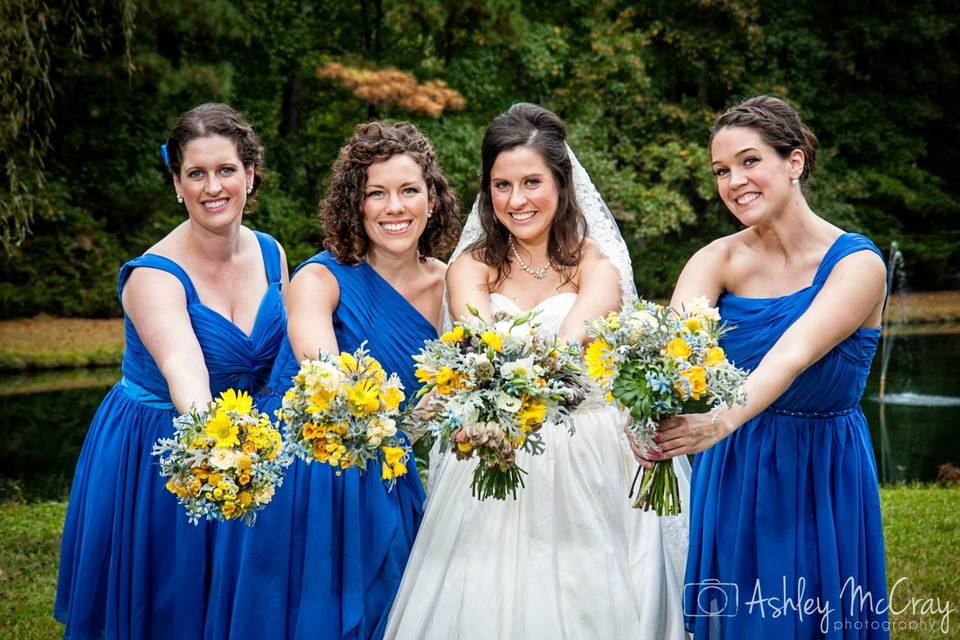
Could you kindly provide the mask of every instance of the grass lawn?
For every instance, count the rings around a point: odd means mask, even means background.
[[[123,319],[90,320],[86,319],[67,319],[39,316],[34,318],[0,321],[0,370],[13,371],[74,367],[118,365],[124,349]]]
[[[960,489],[945,489],[934,486],[916,485],[883,488],[884,522],[887,548],[888,580],[890,586],[900,580],[892,598],[892,610],[904,612],[891,615],[891,637],[895,639],[948,639],[960,633]],[[63,502],[24,505],[0,505],[0,637],[7,639],[54,639],[62,636],[62,627],[51,615],[55,591],[60,534],[66,506]],[[942,633],[940,626],[947,607],[953,612],[948,615],[948,633]],[[940,613],[923,613],[924,607],[932,607]]]

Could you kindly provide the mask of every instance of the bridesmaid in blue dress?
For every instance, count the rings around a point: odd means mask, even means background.
[[[278,244],[269,236],[241,227],[242,215],[261,183],[263,150],[249,125],[230,106],[206,103],[182,115],[164,147],[178,201],[186,206],[187,219],[141,256],[121,266],[118,289],[125,316],[126,348],[122,364],[122,379],[107,395],[91,423],[77,464],[63,533],[55,617],[65,623],[66,639],[123,638],[194,638],[202,636],[213,526],[189,524],[174,495],[167,492],[150,449],[158,438],[172,436],[174,417],[193,407],[202,407],[227,387],[254,393],[264,386],[285,333],[285,315],[281,291],[286,279],[286,261]]]
[[[878,339],[885,294],[885,266],[877,246],[860,234],[846,233],[811,211],[802,190],[815,161],[816,137],[802,125],[795,111],[779,99],[761,95],[735,106],[719,118],[712,131],[710,151],[720,197],[746,229],[711,243],[692,257],[680,276],[671,304],[678,305],[704,294],[718,305],[724,319],[736,327],[721,343],[731,361],[752,371],[747,382],[748,404],[719,412],[675,417],[661,424],[660,459],[696,452],[691,488],[690,539],[684,599],[687,628],[698,639],[888,638],[887,592],[878,482],[867,425],[859,404]]]
[[[443,255],[458,232],[456,200],[437,164],[431,143],[411,124],[388,125],[374,122],[358,126],[333,166],[330,184],[321,208],[328,248],[300,265],[290,281],[288,333],[270,379],[271,395],[261,402],[260,409],[275,412],[303,357],[316,357],[319,351],[353,351],[363,343],[388,372],[397,372],[410,399],[417,389],[412,359],[426,340],[436,338],[440,319],[445,265],[427,256]],[[376,467],[362,474],[353,468],[339,475],[328,465],[294,462],[282,486],[253,527],[227,526],[232,542],[217,545],[206,638],[333,638],[356,639],[380,638],[420,522],[425,495],[414,464],[390,492]]]

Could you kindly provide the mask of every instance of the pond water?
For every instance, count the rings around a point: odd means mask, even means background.
[[[885,483],[936,479],[939,465],[946,463],[960,465],[960,359],[960,332],[926,335],[899,335],[887,343],[890,354],[885,389],[885,403],[878,402],[880,363],[879,353],[874,363],[862,404],[869,424],[880,478]],[[69,484],[86,430],[99,403],[119,372],[109,369],[100,371],[68,372],[60,376],[61,384],[47,374],[0,378],[0,406],[5,419],[0,431],[0,499],[64,499],[69,491]]]

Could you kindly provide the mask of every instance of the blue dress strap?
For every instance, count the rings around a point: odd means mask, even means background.
[[[268,281],[271,285],[280,282],[282,272],[280,251],[276,240],[268,234],[258,231],[254,231],[260,246]]]
[[[298,266],[291,275],[291,279],[303,268],[311,264],[320,264],[327,267],[331,272],[335,274],[343,268],[348,266],[341,263],[336,259],[330,251],[322,251],[312,256]]]
[[[825,283],[835,265],[841,260],[851,254],[866,250],[873,251],[884,261],[884,256],[878,247],[867,237],[857,233],[847,232],[838,237],[824,256],[819,266],[813,281],[814,285],[819,286]]]
[[[199,303],[199,296],[192,282],[184,269],[172,260],[157,254],[147,253],[125,263],[121,268],[118,279],[118,296],[122,302],[122,292],[127,280],[134,269],[140,267],[152,268],[164,271],[173,275],[179,280],[184,288],[188,304]]]

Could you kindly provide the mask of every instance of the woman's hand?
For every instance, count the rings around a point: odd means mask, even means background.
[[[660,422],[657,437],[660,452],[650,452],[649,457],[654,460],[667,460],[682,455],[694,454],[704,451],[732,433],[734,429],[727,426],[726,421],[719,419],[712,413],[678,415],[670,417]]]
[[[633,434],[630,428],[633,421],[631,416],[627,413],[627,420],[624,426],[624,433],[626,434],[627,440],[634,457],[639,464],[646,469],[652,469],[654,462],[649,456],[655,453],[660,453],[659,449],[650,452],[646,452],[644,447],[638,442],[635,434]]]
[[[432,389],[421,398],[414,408],[412,413],[418,418],[424,420],[428,420],[432,418],[434,413],[434,409],[431,405],[433,400],[436,396],[436,388]]]

